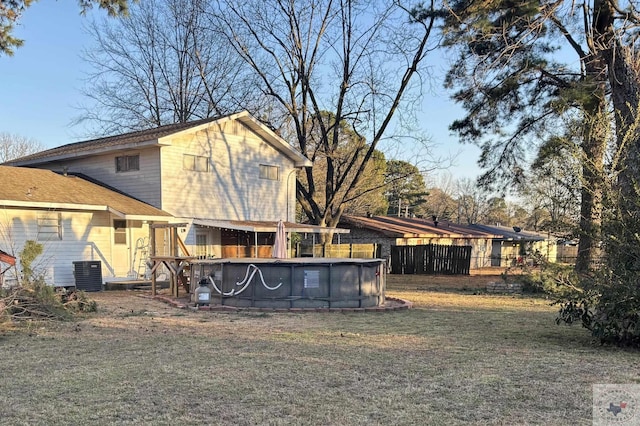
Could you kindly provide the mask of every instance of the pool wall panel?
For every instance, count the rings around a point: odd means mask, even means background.
[[[380,259],[315,259],[311,260],[299,259],[273,260],[253,259],[222,259],[195,261],[191,268],[192,282],[196,282],[204,276],[211,276],[217,287],[227,296],[221,296],[211,285],[213,302],[238,307],[258,307],[278,309],[295,308],[311,309],[318,308],[360,308],[380,306],[384,304],[384,292],[385,288],[384,271],[385,261]]]

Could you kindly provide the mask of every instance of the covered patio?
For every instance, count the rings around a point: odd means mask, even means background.
[[[178,297],[178,287],[183,286],[188,293],[190,285],[187,272],[191,263],[197,260],[214,259],[259,258],[274,258],[273,252],[279,224],[284,227],[287,243],[287,257],[293,257],[290,234],[295,233],[311,234],[314,241],[316,234],[327,233],[337,234],[339,239],[341,234],[350,233],[347,229],[337,229],[311,225],[279,221],[243,221],[200,219],[194,218],[187,222],[168,224],[151,224],[150,247],[151,278],[152,294],[156,295],[156,275],[161,270],[166,270],[169,275],[171,295]],[[191,233],[193,237],[190,242],[188,237]]]
[[[241,221],[227,220],[193,219],[192,224],[201,229],[216,229],[220,232],[219,256],[212,256],[223,258],[271,258],[279,221]],[[351,230],[339,228],[330,228],[313,225],[282,221],[287,239],[287,247],[288,257],[295,257],[291,241],[291,233],[310,234],[315,245],[317,234],[333,233],[337,238],[339,244],[341,234],[348,234]],[[208,257],[200,253],[195,257],[202,258]]]

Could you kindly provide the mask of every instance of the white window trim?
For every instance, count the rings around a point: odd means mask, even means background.
[[[210,158],[206,156],[201,156],[190,154],[183,154],[183,170],[193,171],[205,173],[209,172],[211,169]],[[193,161],[193,168],[189,167],[188,168],[184,161],[188,158]],[[203,171],[200,166],[201,164],[205,164],[205,168]]]
[[[39,214],[37,217],[37,241],[42,241],[63,240],[63,233],[62,216],[60,212],[55,213],[49,213]]]
[[[259,175],[260,179],[276,181],[280,180],[280,175],[281,175],[279,166],[270,165],[266,164],[259,164]],[[276,176],[272,178],[271,173],[275,171]]]
[[[138,154],[134,154],[132,155],[119,155],[115,157],[115,167],[116,173],[123,173],[135,171],[139,171],[140,169],[140,155]],[[120,159],[122,158],[126,159],[125,164],[126,162],[126,167],[119,170],[118,167],[118,160]],[[136,158],[137,156],[137,168],[131,168],[130,165],[130,158]]]

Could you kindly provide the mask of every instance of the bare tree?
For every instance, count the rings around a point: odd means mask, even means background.
[[[557,144],[546,145],[545,152],[539,154],[531,169],[531,178],[528,184],[523,187],[520,192],[532,211],[532,223],[537,230],[544,230],[567,237],[573,237],[579,235],[580,210],[581,206],[580,199],[582,184],[581,172],[582,168],[579,154],[571,151],[578,151],[575,143],[560,139]]]
[[[384,156],[381,152],[376,151],[367,165],[363,174],[363,177],[358,185],[354,194],[349,200],[345,200],[344,214],[365,216],[366,215],[382,215],[386,214],[388,207],[388,202],[385,196],[385,189],[386,187],[384,183],[387,166]],[[315,175],[319,175],[317,169]]]
[[[84,93],[92,102],[82,108],[83,112],[78,121],[86,120],[97,126],[96,133],[102,135],[131,130],[136,130],[235,112],[238,108],[259,98],[250,94],[256,87],[245,80],[244,63],[230,46],[204,18],[210,5],[209,0],[149,0],[132,4],[128,17],[116,21],[110,20],[93,21],[86,28],[95,45],[84,52],[84,59],[92,66]]]
[[[21,157],[37,152],[41,151],[45,148],[41,143],[36,140],[18,135],[2,132],[0,135],[0,163],[2,163]]]
[[[458,222],[458,204],[454,198],[456,193],[456,183],[451,173],[446,172],[435,175],[426,175],[425,179],[428,191],[425,208],[425,215],[428,217],[436,216],[437,219],[443,221]]]
[[[297,184],[297,199],[310,222],[322,226],[335,227],[345,208],[345,201],[352,198],[379,143],[392,135],[393,120],[401,121],[410,116],[410,109],[406,109],[416,98],[425,69],[424,63],[428,53],[435,18],[433,1],[423,7],[411,8],[398,1],[311,0],[307,1],[283,0],[249,0],[242,2],[219,0],[218,12],[214,17],[216,24],[225,28],[228,41],[252,69],[261,82],[261,90],[272,103],[265,119],[294,141],[298,149],[312,161],[322,153],[327,159],[321,186],[317,186],[314,168],[308,168]],[[356,134],[366,141],[344,158],[344,167],[339,170],[333,153],[340,148],[340,127],[336,124],[347,122]],[[311,142],[312,126],[319,126],[315,130],[321,137],[319,145]],[[322,118],[323,111],[329,111],[335,119],[330,122]]]
[[[488,193],[480,187],[472,180],[467,178],[458,180],[457,187],[458,223],[474,224],[479,223],[485,218],[488,207]]]
[[[425,209],[425,213],[426,217],[432,217],[434,216],[440,221],[458,222],[457,212],[458,208],[457,203],[451,195],[446,189],[435,187],[428,188],[428,194]]]
[[[363,146],[367,144],[364,139],[353,131],[347,122],[335,123],[333,115],[325,111],[321,115],[326,122],[325,127],[337,126],[340,133],[338,147],[327,154],[323,149],[322,135],[319,130],[322,126],[311,126],[309,143],[315,145],[313,150],[316,154],[313,159],[314,183],[315,187],[323,187],[329,161],[333,164],[337,174],[348,173],[354,174],[356,170],[346,171],[354,151],[359,150],[364,155]],[[378,214],[386,213],[388,205],[385,195],[385,173],[387,169],[387,163],[383,154],[379,151],[375,151],[371,160],[367,165],[362,178],[350,197],[344,200],[345,208],[343,213],[353,215]],[[324,201],[320,198],[324,196],[324,192],[319,192],[317,201],[323,205]]]

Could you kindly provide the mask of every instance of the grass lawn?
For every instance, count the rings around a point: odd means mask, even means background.
[[[440,425],[473,424],[519,425],[524,424],[569,425],[591,424],[592,383],[640,383],[640,356],[637,352],[593,345],[587,332],[580,328],[554,325],[555,311],[545,300],[522,297],[477,295],[462,292],[424,291],[412,286],[390,284],[387,294],[414,301],[413,310],[382,313],[221,313],[178,310],[161,303],[136,296],[136,292],[111,292],[91,294],[98,302],[100,311],[70,323],[31,326],[28,330],[0,336],[0,361],[2,365],[0,397],[1,425],[100,424],[224,424],[243,425],[266,424],[328,424],[335,425],[372,424]]]

